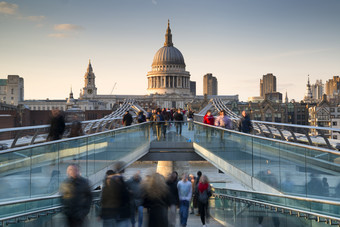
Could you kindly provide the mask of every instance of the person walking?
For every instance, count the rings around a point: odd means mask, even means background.
[[[107,176],[103,187],[101,201],[101,211],[99,217],[103,219],[103,227],[128,227],[131,213],[130,206],[130,195],[126,184],[122,175],[124,172],[123,168],[124,164],[123,162],[118,162],[115,166],[115,171],[110,172]]]
[[[79,167],[74,164],[67,166],[67,174],[68,178],[61,184],[60,188],[61,198],[61,202],[63,206],[63,211],[66,217],[67,221],[67,225],[70,227],[82,227],[85,219],[90,210],[90,208],[92,201],[92,196],[88,180],[80,176]]]
[[[253,129],[252,123],[248,114],[244,111],[242,111],[242,118],[240,120],[239,127],[239,131],[242,132],[247,133],[251,133]]]
[[[63,134],[65,130],[65,119],[62,113],[59,109],[53,109],[51,112],[52,114],[50,126],[49,131],[49,133],[47,137],[47,141],[50,141],[57,140],[61,139]]]
[[[179,203],[178,190],[177,185],[178,181],[178,177],[176,172],[172,172],[174,173],[171,173],[166,183],[167,183],[169,189],[170,195],[169,200],[170,206],[169,213],[168,218],[169,216],[169,227],[175,227],[176,223],[176,207],[177,207]]]
[[[194,122],[194,111],[191,110],[193,109],[189,109],[187,114],[188,126],[188,130],[191,131],[194,129],[193,120]]]
[[[183,115],[181,111],[181,109],[178,109],[176,113],[175,112],[174,117],[176,128],[176,133],[177,135],[181,135],[182,133],[183,116]]]
[[[157,173],[154,173],[149,176],[148,175],[142,183],[142,190],[143,206],[148,209],[149,213],[148,222],[148,227],[168,227],[168,216],[167,209],[169,205],[169,197],[170,199],[168,187],[163,176]]]
[[[224,110],[222,110],[219,112],[219,116],[216,118],[214,123],[215,125],[216,126],[228,129],[232,129],[232,122],[230,118],[226,115]]]
[[[138,217],[138,227],[142,227],[143,221],[143,203],[141,191],[141,180],[140,171],[139,171],[133,175],[127,182],[127,185],[130,192],[131,196],[132,197],[130,201],[131,205],[131,221],[132,227],[135,227],[136,220],[135,219],[135,213],[137,209]]]
[[[203,172],[199,171],[197,172],[197,176],[195,180],[194,190],[193,192],[194,196],[193,201],[194,208],[198,208],[198,185],[200,181],[201,175],[202,177],[202,173]],[[197,212],[196,216],[200,216],[199,211],[198,209],[198,214]]]
[[[198,204],[200,216],[203,227],[206,227],[206,221],[208,220],[209,214],[209,210],[208,201],[210,196],[212,195],[211,188],[209,184],[208,179],[206,175],[204,175],[200,178],[200,182],[198,185]]]
[[[213,126],[214,124],[214,116],[212,115],[210,110],[209,109],[206,113],[205,117],[204,115],[203,123],[206,124]],[[211,138],[213,134],[213,129],[210,127],[205,127],[206,133],[206,138],[207,142],[211,142]]]
[[[187,174],[183,174],[183,177],[181,181],[179,181],[177,185],[180,203],[180,223],[181,227],[185,227],[187,226],[187,222],[189,211],[189,204],[191,199],[192,193],[192,188],[191,183],[192,182],[188,181],[188,176]]]
[[[126,112],[123,117],[123,125],[126,126],[130,126],[132,124],[133,120],[132,115],[128,112],[130,111],[126,111]]]

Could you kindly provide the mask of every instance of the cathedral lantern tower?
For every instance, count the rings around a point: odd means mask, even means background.
[[[168,20],[168,25],[165,36],[165,41],[164,46],[159,49],[154,56],[152,65],[152,69],[147,75],[148,82],[148,86],[147,90],[148,94],[157,94],[162,95],[167,94],[190,95],[190,73],[185,70],[185,66],[186,67],[182,53],[178,49],[174,47],[172,40],[172,35],[170,27],[170,23]]]
[[[87,70],[87,71],[84,76],[85,84],[82,93],[82,98],[92,98],[96,96],[97,94],[97,89],[95,85],[95,75],[93,71],[92,64],[91,66],[91,62],[89,59],[89,64]]]

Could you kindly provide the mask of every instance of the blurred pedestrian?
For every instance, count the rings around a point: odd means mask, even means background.
[[[247,133],[251,133],[253,129],[253,126],[249,116],[245,111],[242,111],[242,118],[240,119],[239,126],[239,131],[242,132]]]
[[[137,209],[138,219],[138,227],[142,227],[143,221],[143,202],[141,188],[141,180],[140,171],[139,171],[133,175],[127,182],[127,185],[130,192],[131,198],[130,202],[131,206],[131,221],[132,227],[135,227],[136,220],[135,219],[135,214]]]
[[[183,116],[183,115],[181,111],[181,109],[178,109],[176,113],[174,115],[175,124],[176,128],[176,133],[177,135],[181,135],[182,133]]]
[[[169,213],[169,227],[175,227],[176,223],[176,208],[179,204],[178,190],[177,187],[178,180],[178,176],[176,172],[172,172],[174,173],[171,173],[166,183],[168,184],[170,194],[169,199],[170,206]]]
[[[169,197],[170,199],[168,187],[163,176],[157,173],[153,173],[145,179],[142,183],[142,191],[143,203],[144,207],[148,208],[149,213],[148,222],[148,227],[168,227],[168,218],[167,209],[169,205]]]
[[[195,183],[193,194],[194,192],[194,197],[193,202],[194,208],[198,208],[198,186],[200,179],[202,175],[202,172],[200,171],[197,172],[197,176],[195,180],[195,181],[194,185]],[[197,211],[199,212],[195,215],[200,216],[199,211]]]
[[[187,114],[188,126],[188,130],[191,131],[194,129],[193,120],[194,122],[194,111],[191,110],[193,109],[189,109],[188,113]]]
[[[194,214],[194,196],[195,192],[194,194],[195,190],[195,178],[193,174],[191,174],[190,173],[188,181],[189,180],[191,182],[192,188],[192,196],[190,202],[190,207],[191,211],[190,214]]]
[[[62,183],[60,188],[61,196],[61,201],[64,207],[63,211],[67,219],[68,226],[73,227],[80,227],[84,225],[84,220],[89,212],[92,201],[92,196],[90,188],[88,181],[84,178],[80,176],[79,167],[73,164],[68,166],[67,171],[68,178]]]
[[[209,109],[206,113],[205,117],[204,115],[203,123],[206,124],[213,126],[214,124],[214,116],[212,115],[210,110]],[[205,127],[206,133],[206,139],[209,143],[211,140],[211,138],[213,134],[213,128],[209,127]]]
[[[77,116],[75,116],[73,121],[72,122],[70,133],[68,137],[70,138],[75,137],[81,136],[85,134],[84,133],[82,129],[82,125],[80,121],[79,121]]]
[[[137,115],[137,122],[140,123],[146,122],[146,117],[143,112],[144,111],[139,111]]]
[[[228,129],[232,129],[232,122],[230,118],[226,115],[224,110],[222,110],[219,112],[219,116],[216,118],[214,123],[215,125],[216,126]]]
[[[126,126],[130,126],[132,124],[133,120],[132,115],[128,112],[130,111],[126,111],[126,112],[123,116],[123,125]]]
[[[103,219],[103,227],[128,227],[130,222],[130,217],[131,213],[130,206],[130,195],[126,184],[122,175],[124,172],[124,162],[117,162],[115,166],[115,171],[110,172],[107,176],[102,190],[101,205],[101,211],[99,217]]]
[[[50,141],[57,140],[61,139],[63,134],[65,130],[65,119],[62,113],[59,109],[54,109],[51,111],[52,115],[50,122],[49,135],[48,133],[47,140]]]
[[[198,185],[198,204],[200,216],[203,227],[206,227],[206,220],[208,219],[209,215],[209,205],[208,201],[212,194],[208,179],[206,175],[204,175],[200,178],[200,182]]]
[[[191,183],[192,182],[188,181],[188,176],[187,174],[183,174],[183,177],[181,181],[179,181],[177,186],[178,190],[179,197],[180,203],[180,221],[181,227],[185,227],[187,226],[187,222],[189,211],[189,204],[191,199],[192,193],[192,188]]]

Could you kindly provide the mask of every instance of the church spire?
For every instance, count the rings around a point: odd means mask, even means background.
[[[168,18],[168,25],[167,30],[165,36],[165,41],[164,46],[171,47],[169,46],[173,46],[172,40],[172,36],[170,26],[170,22]]]
[[[93,71],[91,63],[91,61],[89,58],[89,64],[87,70],[88,74],[89,73]]]

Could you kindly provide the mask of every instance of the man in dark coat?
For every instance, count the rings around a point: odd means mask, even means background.
[[[48,141],[57,140],[61,139],[63,134],[65,130],[65,121],[64,117],[60,111],[59,109],[53,109],[52,112],[51,124],[50,126],[49,133],[47,139]]]
[[[126,111],[126,112],[123,117],[123,124],[124,126],[128,126],[132,124],[133,120],[132,115],[128,112],[130,111]]]
[[[128,226],[130,218],[131,213],[130,202],[130,194],[128,190],[127,184],[126,184],[122,175],[124,171],[123,167],[125,163],[117,162],[115,168],[115,172],[107,176],[105,180],[102,192],[101,203],[101,209],[99,217],[103,219],[103,226]]]
[[[174,115],[174,119],[176,123],[175,122],[176,128],[176,133],[177,135],[181,135],[182,131],[182,125],[184,118],[183,120],[183,115],[181,111],[181,109],[178,109],[176,113]]]
[[[67,219],[68,226],[73,227],[79,227],[83,226],[84,220],[89,212],[92,201],[92,196],[90,188],[88,181],[84,178],[80,176],[79,171],[79,167],[75,164],[68,166],[67,171],[68,178],[61,184],[60,191],[62,196],[61,200],[64,207],[64,214],[66,215]]]
[[[251,132],[253,129],[252,123],[248,114],[244,111],[242,111],[242,117],[240,121],[239,127],[239,131],[242,132],[247,133],[251,133]]]

